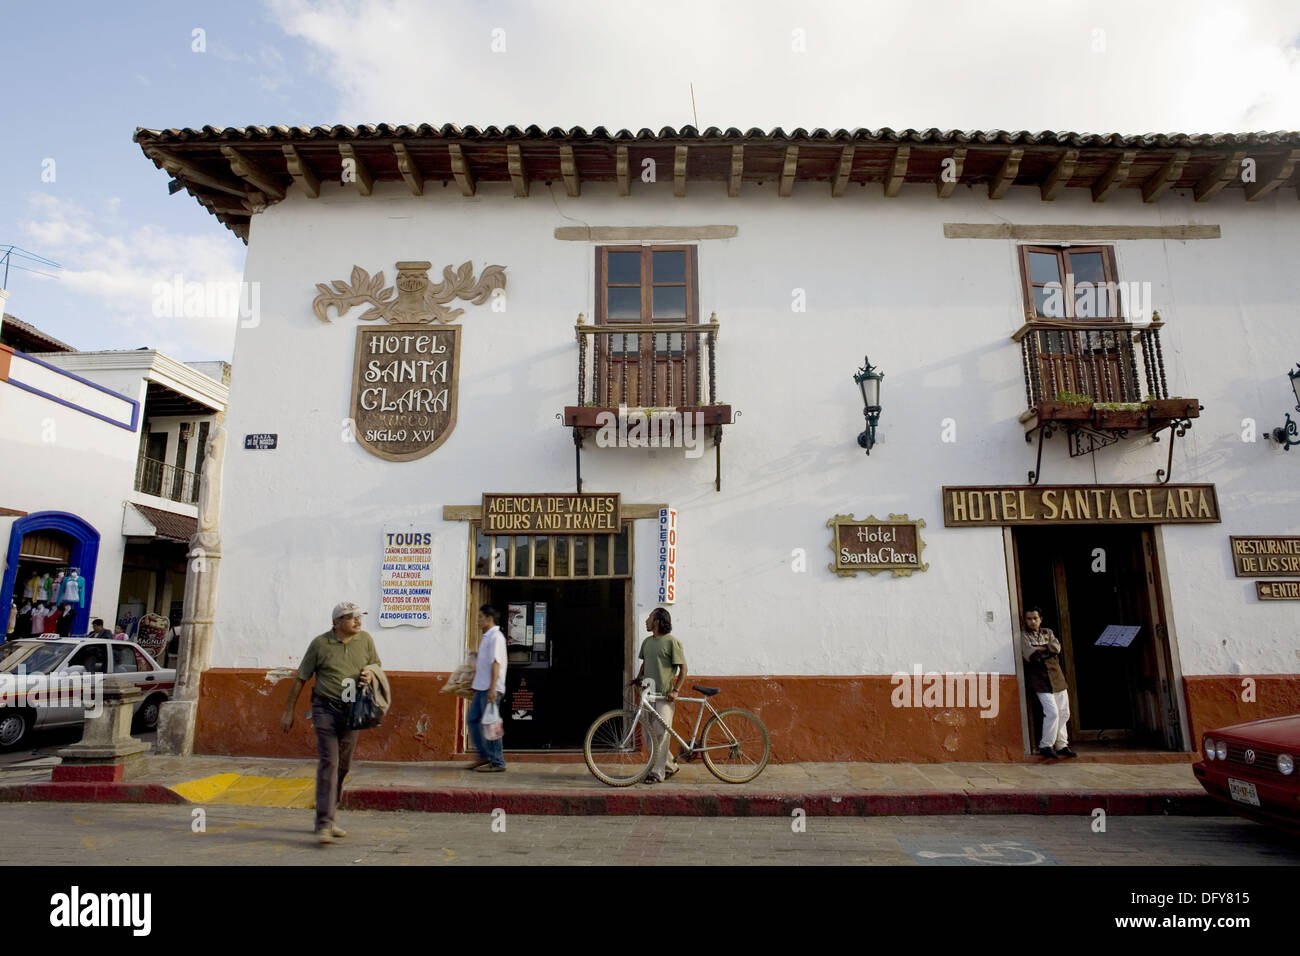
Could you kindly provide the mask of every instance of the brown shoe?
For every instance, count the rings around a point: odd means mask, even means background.
[[[498,766],[493,765],[489,762],[485,762],[477,768],[477,772],[488,773],[505,772],[507,768],[504,765]]]
[[[473,771],[491,763],[489,760],[479,760],[463,766],[463,769],[467,771]]]

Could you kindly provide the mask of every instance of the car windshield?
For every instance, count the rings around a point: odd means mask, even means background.
[[[0,646],[0,671],[6,671],[19,660],[30,653],[37,645],[29,642],[23,643],[16,643],[11,641]]]
[[[14,652],[0,660],[0,671],[13,672],[20,668],[29,674],[48,674],[67,657],[72,645],[58,643],[28,645],[29,653],[20,653],[17,644]]]

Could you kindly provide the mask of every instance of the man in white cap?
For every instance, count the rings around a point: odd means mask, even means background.
[[[290,688],[281,722],[282,731],[287,733],[292,727],[297,700],[307,680],[315,678],[312,699],[312,721],[316,732],[319,761],[317,770],[315,831],[320,843],[326,844],[346,835],[346,831],[335,823],[334,818],[357,738],[357,731],[348,729],[348,701],[355,699],[356,689],[369,682],[369,675],[362,671],[369,664],[380,664],[372,637],[362,629],[363,610],[356,603],[344,602],[334,607],[332,629],[314,638],[305,653]]]

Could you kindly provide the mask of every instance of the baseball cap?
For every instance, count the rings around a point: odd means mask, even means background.
[[[356,615],[365,615],[366,613],[358,604],[351,602],[343,602],[336,605],[333,610],[332,621],[336,621],[341,618]]]

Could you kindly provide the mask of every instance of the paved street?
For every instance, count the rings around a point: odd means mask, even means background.
[[[1028,816],[806,818],[804,832],[793,832],[792,821],[777,819],[509,816],[388,812],[343,813],[339,819],[351,834],[331,847],[313,842],[310,811],[254,807],[210,807],[27,803],[0,805],[0,824],[7,838],[0,844],[0,863],[70,865],[133,864],[219,865],[340,863],[394,865],[465,864],[592,864],[971,865],[1300,865],[1300,840],[1232,817],[1109,817],[1106,833],[1093,833],[1088,818]],[[205,833],[192,831],[193,814],[201,809]]]

